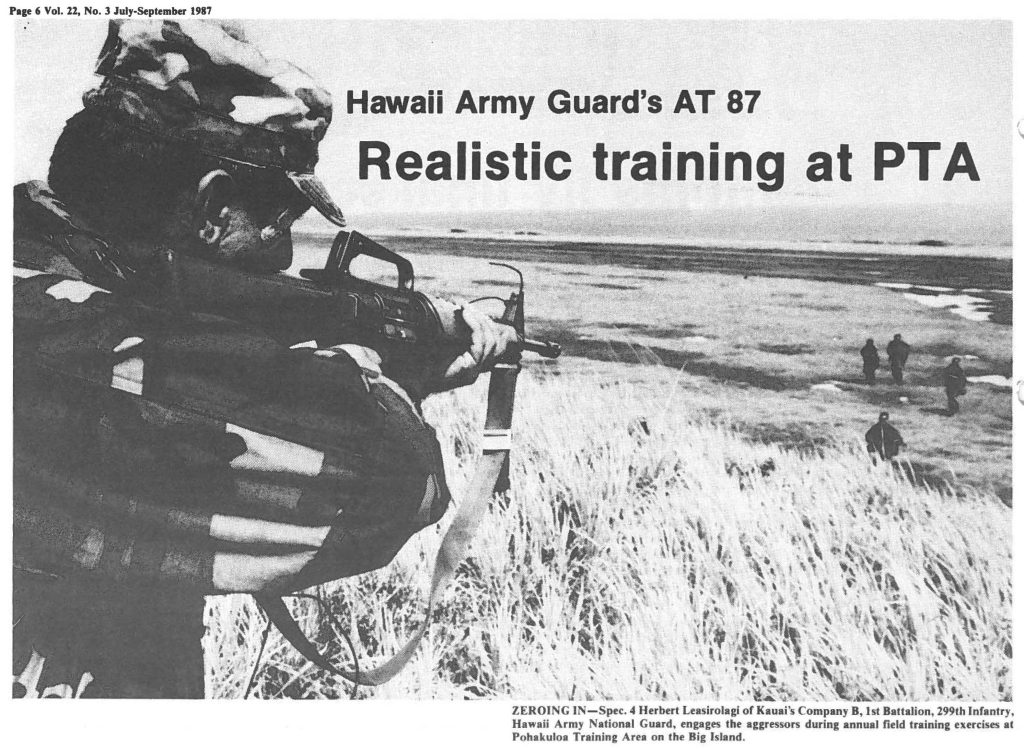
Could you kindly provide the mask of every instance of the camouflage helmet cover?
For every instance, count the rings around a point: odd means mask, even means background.
[[[318,147],[332,119],[331,95],[301,69],[286,60],[268,58],[248,40],[243,28],[235,21],[112,20],[95,69],[104,81],[84,95],[85,107],[103,112],[105,116],[151,134],[190,143],[203,152],[230,161],[284,171],[293,183],[328,220],[344,226],[343,215],[313,171],[318,159]]]

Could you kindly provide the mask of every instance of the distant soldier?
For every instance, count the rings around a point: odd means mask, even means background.
[[[909,356],[910,346],[902,340],[901,334],[895,334],[893,338],[889,343],[886,350],[889,358],[889,362],[894,382],[897,384],[903,384],[903,373]]]
[[[865,434],[867,448],[870,453],[875,453],[884,460],[889,460],[898,455],[900,447],[905,445],[898,430],[888,422],[889,414],[885,412],[881,412],[877,423],[872,426]]]
[[[863,370],[867,385],[875,385],[875,374],[880,365],[880,360],[879,353],[874,344],[873,339],[869,338],[864,346],[859,350],[863,360]]]
[[[965,394],[966,390],[966,377],[960,365],[960,358],[954,357],[951,362],[943,371],[943,382],[947,397],[947,405],[949,416],[955,415],[960,409],[957,397]]]

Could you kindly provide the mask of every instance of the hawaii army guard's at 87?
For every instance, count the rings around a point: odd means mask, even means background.
[[[265,58],[237,26],[223,22],[114,21],[99,57],[97,86],[85,94],[83,108],[68,121],[52,153],[48,181],[15,186],[14,394],[14,691],[16,696],[202,697],[204,677],[202,649],[204,594],[227,592],[281,592],[386,565],[413,532],[440,519],[450,499],[434,431],[420,418],[419,398],[472,381],[515,341],[514,331],[466,308],[461,317],[473,333],[469,350],[441,368],[392,381],[374,351],[350,345],[302,351],[251,325],[166,304],[150,291],[146,271],[156,254],[168,250],[257,273],[277,272],[292,263],[291,224],[312,205],[333,224],[344,225],[342,214],[312,170],[332,113],[330,95],[290,62]],[[266,547],[290,550],[270,555],[252,550]]]

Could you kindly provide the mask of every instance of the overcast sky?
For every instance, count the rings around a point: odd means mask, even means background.
[[[1013,127],[1011,111],[1011,26],[1003,22],[622,22],[424,22],[262,21],[250,23],[250,36],[269,54],[286,56],[323,83],[335,96],[335,119],[322,145],[319,172],[344,207],[355,212],[495,209],[677,207],[774,203],[1009,202]],[[48,155],[65,119],[79,109],[82,92],[99,81],[90,73],[106,32],[106,22],[56,23],[32,19],[16,30],[15,179],[45,178]],[[510,150],[517,141],[540,141],[545,149],[562,149],[573,155],[573,177],[562,182],[406,182],[357,179],[358,141],[385,140],[394,151],[454,150],[457,140],[481,140],[486,149]],[[610,149],[659,150],[665,140],[679,150],[706,150],[716,140],[722,150],[785,151],[787,184],[779,192],[765,193],[750,183],[596,181],[590,154],[596,141],[604,141]],[[557,115],[546,111],[547,93],[559,87],[578,94],[627,94],[635,88],[661,95],[669,111],[681,88],[718,90],[711,114]],[[941,140],[944,150],[932,156],[932,182],[918,182],[915,161],[882,183],[872,181],[872,143],[877,140]],[[347,115],[345,102],[348,89],[391,95],[444,90],[446,115]],[[453,114],[463,88],[478,94],[536,95],[532,116]],[[806,157],[813,150],[833,151],[844,141],[853,150],[853,182],[814,185],[805,180]],[[962,176],[949,184],[939,179],[955,141],[968,141],[982,180],[972,183]],[[761,89],[754,113],[735,115],[724,110],[729,89]]]

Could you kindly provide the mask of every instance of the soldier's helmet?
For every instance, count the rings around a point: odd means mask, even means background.
[[[111,120],[151,135],[183,141],[212,156],[251,167],[280,170],[321,214],[337,226],[344,226],[344,216],[314,171],[318,158],[318,147],[332,119],[332,96],[306,73],[286,60],[268,58],[251,43],[239,23],[230,21],[134,19],[112,21],[95,70],[104,80],[84,95],[84,105]]]
[[[884,411],[879,414],[879,422],[888,421],[889,417],[889,413]]]

